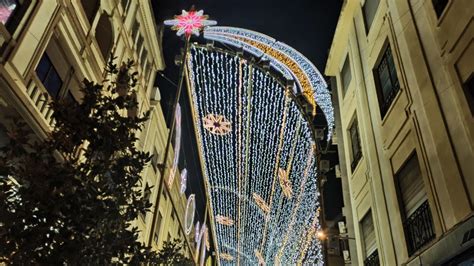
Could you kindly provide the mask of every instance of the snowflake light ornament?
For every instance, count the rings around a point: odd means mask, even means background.
[[[204,27],[209,26],[215,25],[218,23],[213,20],[208,20],[208,16],[203,14],[203,10],[196,11],[192,10],[188,11],[182,10],[181,15],[177,15],[171,20],[165,20],[164,24],[168,26],[172,26],[172,29],[177,31],[178,36],[184,35],[189,38],[193,34],[199,36],[200,32]]]
[[[220,115],[209,114],[203,118],[204,126],[204,128],[211,132],[210,133],[218,135],[224,135],[228,134],[231,130],[231,122],[228,121],[224,116]]]

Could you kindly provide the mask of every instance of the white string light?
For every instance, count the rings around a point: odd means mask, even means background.
[[[291,78],[295,80],[300,90],[304,90],[306,86],[311,86],[311,95],[324,113],[328,124],[328,140],[331,138],[334,127],[334,112],[330,93],[328,90],[327,85],[323,77],[311,61],[293,48],[266,35],[253,31],[245,29],[233,27],[214,26],[208,27],[204,30],[204,38],[221,42],[244,49],[246,51],[251,53],[256,56],[269,60],[272,66],[284,75],[287,80]],[[307,79],[309,84],[303,82]]]
[[[199,46],[192,45],[188,59],[194,120],[198,137],[198,143],[202,158],[205,180],[208,189],[211,211],[216,219],[215,224],[218,252],[226,255],[219,261],[223,265],[239,263],[255,265],[259,263],[258,253],[264,262],[270,265],[274,264],[277,256],[282,265],[294,263],[300,259],[301,250],[306,248],[305,257],[307,263],[322,263],[321,244],[316,240],[301,241],[316,227],[312,224],[318,220],[317,210],[319,206],[318,197],[316,161],[314,157],[314,145],[311,128],[304,118],[295,102],[285,94],[285,86],[269,73],[238,57],[217,49],[212,50]],[[205,120],[210,114],[224,118],[230,128],[216,134],[208,128],[215,129]],[[285,176],[280,187],[279,169],[284,169]],[[285,195],[281,187],[287,188],[291,185],[291,196]],[[232,257],[231,261],[226,259]]]

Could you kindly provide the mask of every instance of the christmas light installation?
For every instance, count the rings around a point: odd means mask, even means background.
[[[182,10],[182,12],[180,15],[176,15],[173,20],[165,20],[164,24],[168,26],[172,26],[172,29],[175,30],[177,35],[180,36],[184,34],[187,38],[193,35],[199,36],[200,32],[203,28],[207,26],[215,25],[218,23],[212,20],[208,20],[208,16],[204,14],[203,10],[196,11],[192,10],[188,11]]]
[[[181,111],[179,102],[187,64],[191,35],[199,35],[201,30],[207,26],[216,24],[216,22],[208,20],[206,15],[204,15],[202,10],[196,12],[193,7],[191,11],[182,11],[181,15],[177,15],[174,19],[164,21],[165,25],[172,26],[172,29],[177,31],[178,36],[185,35],[185,39],[184,52],[182,57],[176,94],[172,108],[172,113],[171,124],[166,145],[163,166],[160,171],[162,176],[164,176],[167,164],[173,133],[175,137],[174,156],[173,162],[167,182],[168,188],[171,188],[176,174],[179,157],[181,140]],[[203,265],[206,257],[206,248],[210,249],[206,223],[199,227],[199,220],[196,225],[196,246],[195,255],[200,258],[200,265]],[[194,222],[195,202],[195,195],[191,194],[187,199],[187,203],[185,217],[185,234],[190,235]],[[182,194],[186,191],[187,172],[185,168],[181,176],[180,194]],[[154,221],[158,212],[159,201],[161,197],[158,197],[155,207],[153,219]],[[161,195],[165,178],[162,178],[158,188],[158,195]],[[148,241],[148,246],[152,242],[152,236]],[[151,230],[155,230],[153,225]]]
[[[313,115],[316,110],[316,103],[319,105],[325,116],[328,124],[328,140],[332,135],[334,124],[334,114],[330,92],[328,91],[326,82],[315,66],[304,56],[293,48],[266,35],[249,30],[231,27],[214,26],[216,27],[209,27],[204,30],[204,38],[226,43],[234,46],[243,48],[246,51],[253,54],[263,60],[267,59],[273,67],[282,73],[286,78],[296,80],[295,92],[301,91],[308,102],[313,106]]]
[[[301,108],[294,99],[296,93],[287,87],[285,82],[272,73],[228,50],[192,44],[187,62],[187,75],[199,151],[202,161],[212,220],[213,229],[216,235],[217,255],[222,265],[238,264],[247,265],[267,264],[272,265],[279,261],[283,265],[293,264],[299,261],[312,264],[323,264],[321,242],[307,235],[319,226],[319,201],[317,167],[313,130]],[[217,116],[224,118],[229,124],[229,129],[223,134],[216,134],[211,129],[222,126],[211,124]],[[226,260],[227,255],[233,257],[232,261]]]
[[[187,169],[185,168],[181,171],[180,178],[180,194],[184,194],[186,190],[187,186]]]
[[[179,104],[179,102],[175,111],[175,138],[174,153],[174,157],[172,167],[171,167],[168,179],[168,183],[167,184],[169,188],[171,188],[175,177],[178,165],[180,152],[181,138],[181,108]]]
[[[195,212],[195,196],[196,195],[192,194],[188,197],[185,213],[185,234],[188,235],[191,233],[193,227]]]

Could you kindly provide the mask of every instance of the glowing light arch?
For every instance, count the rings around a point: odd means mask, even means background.
[[[319,208],[317,166],[312,128],[294,98],[295,96],[277,76],[228,50],[207,47],[193,44],[188,57],[188,85],[193,111],[193,117],[206,185],[211,215],[211,226],[216,236],[217,254],[227,254],[234,258],[231,262],[222,257],[220,261],[222,265],[233,264],[256,265],[264,260],[269,266],[278,261],[284,264],[300,261],[315,263],[322,263],[321,243],[307,235],[319,227],[317,209]],[[203,119],[209,114],[223,115],[233,128],[224,135],[213,133],[206,128],[208,124]],[[234,221],[233,225],[229,226],[228,220]]]
[[[250,30],[233,27],[213,26],[204,29],[204,38],[225,43],[233,46],[240,47],[258,57],[269,60],[271,65],[278,70],[287,78],[295,79],[297,84],[294,89],[296,93],[298,87],[313,108],[313,114],[315,114],[316,107],[316,103],[319,105],[325,116],[328,124],[328,139],[331,138],[334,126],[334,113],[330,93],[327,88],[327,85],[323,77],[310,60],[293,48],[266,35]]]

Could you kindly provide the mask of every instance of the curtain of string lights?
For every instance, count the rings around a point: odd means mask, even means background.
[[[314,108],[313,112],[316,112],[316,103],[319,105],[325,116],[328,126],[328,141],[332,136],[334,125],[334,113],[331,99],[331,95],[324,79],[318,70],[310,60],[293,48],[268,36],[261,33],[241,28],[220,26],[213,26],[211,27],[206,27],[204,31],[204,37],[209,40],[213,40],[228,44],[242,49],[264,60],[269,60],[272,67],[276,69],[288,79],[292,79],[297,82],[293,88],[295,93],[301,91]]]
[[[299,263],[324,264],[320,241],[314,236],[319,227],[319,196],[318,189],[316,152],[311,129],[304,116],[293,99],[293,92],[287,89],[283,83],[268,71],[228,51],[217,48],[210,48],[198,45],[191,45],[188,60],[188,75],[198,141],[208,191],[211,210],[213,214],[220,261],[222,265],[233,264],[252,265],[268,263],[286,265]]]

